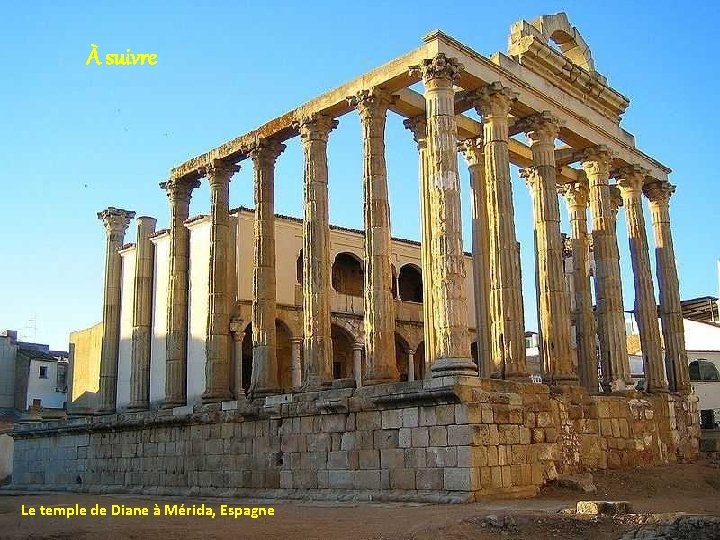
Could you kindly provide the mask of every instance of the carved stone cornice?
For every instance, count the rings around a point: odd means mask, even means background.
[[[661,180],[655,180],[645,184],[643,188],[644,193],[650,202],[660,204],[668,205],[670,199],[676,190],[676,186],[667,181]]]
[[[380,118],[384,118],[390,106],[397,98],[389,93],[377,87],[367,90],[360,90],[353,96],[349,96],[346,98],[349,105],[357,109],[358,113],[362,120],[366,121],[370,119]]]
[[[221,184],[229,183],[233,174],[234,174],[240,170],[239,165],[224,160],[214,159],[199,168],[198,171],[201,176],[206,176],[211,186]]]
[[[304,144],[312,140],[327,142],[329,133],[338,126],[338,120],[324,114],[316,114],[304,117],[292,124],[299,132],[301,139]]]
[[[537,143],[553,143],[559,133],[562,122],[549,111],[542,111],[542,112],[518,119],[513,125],[514,130],[521,132],[525,132],[530,140],[531,145]]]
[[[435,79],[443,79],[448,80],[454,83],[457,79],[465,67],[458,62],[456,58],[449,58],[443,53],[438,53],[434,58],[422,60],[422,64],[410,67],[409,72],[411,76],[421,76],[424,82],[431,81]]]
[[[463,154],[468,166],[478,165],[484,163],[484,144],[482,136],[463,140],[458,142],[457,146],[459,151]]]
[[[248,155],[256,165],[273,165],[282,152],[286,149],[286,145],[274,139],[259,139],[255,145],[248,150]]]
[[[123,236],[130,222],[135,216],[136,212],[113,207],[109,207],[97,213],[97,217],[102,221],[106,231],[110,236],[119,233]]]
[[[472,101],[473,105],[477,112],[485,116],[508,116],[513,102],[518,99],[518,94],[498,81],[496,81],[478,89],[468,96]]]
[[[571,207],[579,207],[585,209],[589,203],[589,189],[587,183],[583,182],[576,182],[572,183],[567,183],[558,185],[558,191],[564,196]]]

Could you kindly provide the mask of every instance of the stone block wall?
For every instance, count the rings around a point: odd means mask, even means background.
[[[82,418],[18,427],[15,436],[14,487],[104,491],[341,499],[461,501],[490,496],[530,496],[559,474],[695,459],[699,429],[695,397],[630,395],[589,396],[579,391],[566,392],[535,384],[521,384],[468,377],[454,377],[369,387],[294,394],[200,408],[191,413],[183,409]]]

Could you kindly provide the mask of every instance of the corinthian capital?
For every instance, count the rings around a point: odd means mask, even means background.
[[[552,144],[558,135],[562,122],[549,111],[545,111],[518,119],[514,124],[514,128],[527,134],[531,144],[540,143],[545,143]]]
[[[610,176],[617,179],[617,184],[621,191],[623,197],[640,196],[646,176],[649,171],[637,165],[630,165],[611,171]]]
[[[294,123],[294,126],[299,132],[303,143],[313,140],[317,140],[327,142],[329,133],[338,126],[338,121],[327,115],[323,114],[316,114],[304,117]]]
[[[457,79],[464,68],[464,66],[458,62],[456,58],[449,58],[443,53],[438,53],[434,58],[423,60],[422,64],[409,67],[410,75],[415,76],[420,75],[425,83],[426,82],[437,79],[445,79],[454,83]]]
[[[620,189],[617,185],[609,185],[610,193],[610,207],[612,211],[616,216],[619,208],[623,206],[623,200]]]
[[[420,145],[424,143],[427,135],[427,121],[425,113],[410,118],[406,118],[403,122],[404,127],[413,133],[414,141]]]
[[[232,175],[239,171],[240,166],[224,160],[218,159],[213,159],[199,168],[200,174],[207,177],[210,185],[229,183]]]
[[[643,190],[650,202],[660,204],[668,205],[671,197],[676,192],[676,186],[665,180],[655,180],[646,184],[645,183]]]
[[[587,183],[583,182],[572,182],[558,185],[558,190],[565,198],[570,207],[576,207],[587,208],[589,201],[589,191]]]
[[[362,120],[378,118],[384,118],[389,107],[396,98],[387,92],[377,87],[369,90],[361,90],[354,95],[346,98],[349,105],[356,108]]]
[[[540,179],[539,173],[536,167],[533,166],[521,169],[520,169],[519,173],[520,177],[524,179],[529,188],[534,191]]]
[[[581,166],[587,175],[600,176],[609,176],[610,165],[612,161],[612,154],[606,146],[602,145],[598,145],[581,151],[579,155]]]
[[[517,99],[518,94],[509,88],[504,86],[497,81],[476,90],[468,96],[472,101],[477,112],[484,116],[506,116],[509,114],[512,104]]]
[[[97,213],[97,217],[102,221],[107,234],[112,239],[121,239],[128,227],[130,220],[133,219],[136,213],[134,211],[130,211],[113,207],[109,207],[104,210]]]
[[[484,163],[484,145],[482,136],[475,138],[470,138],[458,142],[458,149],[463,155],[469,167],[470,166],[479,165]]]
[[[201,183],[197,180],[190,180],[181,177],[179,178],[171,178],[167,181],[159,183],[160,187],[165,190],[168,197],[171,201],[184,201],[189,203],[193,189],[198,188]]]
[[[256,165],[270,165],[274,164],[278,157],[285,150],[286,145],[274,139],[269,139],[261,138],[256,143],[248,152],[250,157]]]

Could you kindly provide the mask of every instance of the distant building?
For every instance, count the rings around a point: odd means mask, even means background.
[[[47,417],[63,415],[67,405],[68,352],[62,351],[51,351],[48,345],[17,341],[17,331],[5,330],[0,333],[0,419],[5,418],[5,424],[11,424],[32,408]]]
[[[683,313],[684,333],[689,365],[689,374],[694,393],[698,396],[702,427],[706,429],[720,426],[720,319],[718,315],[718,299],[710,296],[686,300],[681,302]],[[641,387],[644,382],[642,353],[636,324],[632,312],[629,312],[626,321],[631,370],[633,377]]]

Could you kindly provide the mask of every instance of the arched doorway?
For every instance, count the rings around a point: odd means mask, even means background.
[[[407,264],[401,267],[398,280],[399,297],[401,301],[405,301],[421,303],[423,300],[423,292],[422,273],[419,267],[413,264]]]
[[[353,359],[353,346],[355,341],[352,335],[346,330],[340,326],[333,324],[331,326],[332,352],[332,370],[334,379],[347,378],[354,378]]]
[[[351,296],[362,297],[364,288],[364,272],[361,260],[354,254],[347,252],[342,252],[337,255],[332,267],[332,286],[337,292]]]

